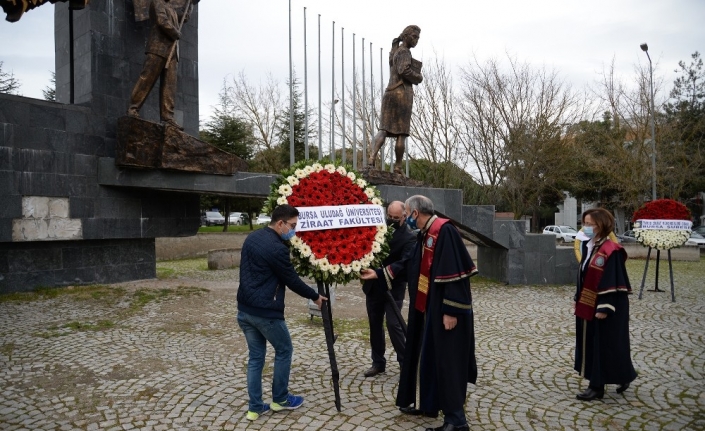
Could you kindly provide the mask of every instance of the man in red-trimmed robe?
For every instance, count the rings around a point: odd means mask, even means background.
[[[439,411],[443,411],[445,424],[436,428],[427,428],[427,431],[444,431],[469,430],[464,410],[468,383],[475,383],[477,378],[472,301],[469,279],[477,270],[456,228],[447,220],[435,216],[432,201],[425,196],[415,195],[406,200],[405,205],[408,227],[420,229],[417,244],[413,254],[408,258],[376,270],[368,269],[362,271],[361,278],[365,280],[380,278],[392,279],[404,276],[408,279],[410,298],[407,340],[396,403],[404,413],[437,417]]]

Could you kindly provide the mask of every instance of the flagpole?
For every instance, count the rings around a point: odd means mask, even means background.
[[[353,154],[353,169],[357,171],[357,138],[356,133],[357,129],[356,100],[357,96],[356,65],[356,48],[355,39],[356,35],[353,32],[353,123],[352,121],[353,127],[352,154]]]
[[[321,16],[322,15],[318,14],[318,161],[323,157],[322,134],[322,100],[321,71]]]
[[[291,0],[289,0],[289,79],[290,101],[289,123],[290,131],[289,129],[290,151],[290,165],[295,164],[294,129],[293,97],[293,72],[292,49],[292,41],[291,6]]]
[[[362,75],[361,73],[362,81],[362,118],[363,140],[362,153],[363,151],[362,159],[363,167],[367,167],[367,148],[368,144],[367,127],[366,121],[367,123],[366,109],[367,105],[366,98],[365,71],[365,39],[363,36],[362,41]]]
[[[345,66],[344,55],[344,27],[341,27],[341,86],[342,90],[341,94],[341,98],[342,106],[341,104],[342,114],[342,150],[341,159],[343,166],[346,162],[346,152],[345,154],[346,144],[345,142],[346,138],[346,126],[345,121],[346,121],[345,90],[345,75],[344,70]]]
[[[304,7],[304,87],[305,109],[305,127],[304,131],[305,133],[304,138],[305,156],[305,160],[309,160],[309,144],[308,140],[309,132],[309,123],[308,100],[307,70],[307,34],[306,7]]]
[[[332,68],[331,72],[332,76],[331,90],[330,127],[330,156],[331,162],[335,160],[334,128],[335,87],[335,21],[332,21]]]

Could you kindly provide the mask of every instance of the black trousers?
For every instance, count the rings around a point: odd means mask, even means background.
[[[386,343],[383,325],[386,315],[386,324],[390,339],[397,355],[397,361],[401,364],[403,360],[406,339],[403,331],[402,326],[393,310],[392,305],[388,300],[385,292],[381,290],[378,286],[374,286],[366,296],[366,305],[368,316],[370,331],[370,337],[372,365],[377,367],[382,370],[386,370],[386,356],[385,358]],[[396,286],[391,292],[399,309],[402,309],[406,286]]]

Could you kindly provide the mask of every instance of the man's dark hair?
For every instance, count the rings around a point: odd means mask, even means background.
[[[286,221],[294,217],[298,217],[299,211],[294,207],[288,204],[284,204],[276,207],[272,213],[270,225],[274,224],[281,220]]]

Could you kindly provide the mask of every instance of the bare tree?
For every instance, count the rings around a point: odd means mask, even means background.
[[[462,130],[458,114],[458,99],[455,89],[452,75],[442,58],[434,55],[434,60],[425,64],[423,73],[425,81],[415,89],[413,115],[411,125],[411,136],[413,143],[411,150],[421,158],[431,161],[436,168],[431,174],[433,184],[445,186],[449,183],[449,176],[454,174],[447,168],[448,164],[454,164],[463,170],[467,164],[467,153],[459,136]]]
[[[265,82],[256,86],[249,82],[243,70],[242,71],[228,83],[224,82],[223,94],[227,101],[226,106],[239,116],[252,124],[255,131],[255,137],[259,150],[270,149],[274,148],[278,142],[276,138],[277,125],[284,109],[281,86],[269,73]]]
[[[16,94],[21,85],[20,80],[16,79],[13,72],[7,72],[3,71],[3,66],[4,62],[0,60],[0,93]]]
[[[568,126],[581,117],[583,104],[579,95],[560,79],[557,72],[532,68],[528,63],[521,63],[515,58],[508,56],[508,66],[506,70],[496,59],[480,63],[476,57],[461,71],[463,84],[462,125],[465,149],[474,163],[471,169],[480,184],[487,186],[494,199],[503,199],[509,206],[517,219],[531,210],[538,210],[542,199],[546,194],[555,196],[559,194],[561,181],[569,173],[569,165],[571,146],[565,135]]]
[[[225,78],[220,96],[220,110],[227,115],[243,119],[250,124],[254,132],[255,148],[255,154],[252,164],[252,168],[262,170],[266,172],[277,172],[280,168],[277,133],[281,117],[285,111],[280,84],[268,73],[266,81],[256,86],[249,82],[244,72],[241,71],[229,81]]]
[[[600,104],[601,109],[610,113],[612,118],[614,133],[603,134],[598,144],[604,148],[592,152],[593,156],[591,161],[596,173],[604,178],[616,192],[612,199],[630,213],[650,198],[651,181],[652,177],[651,162],[650,101],[651,97],[649,67],[636,66],[633,85],[629,85],[618,78],[615,73],[615,60],[604,73],[598,87],[592,90]],[[659,141],[658,137],[661,127],[658,115],[656,121],[657,137],[656,141],[658,154]],[[654,83],[656,95],[661,87],[661,81]],[[661,111],[662,103],[655,103],[657,112]],[[586,146],[583,150],[590,150]]]

